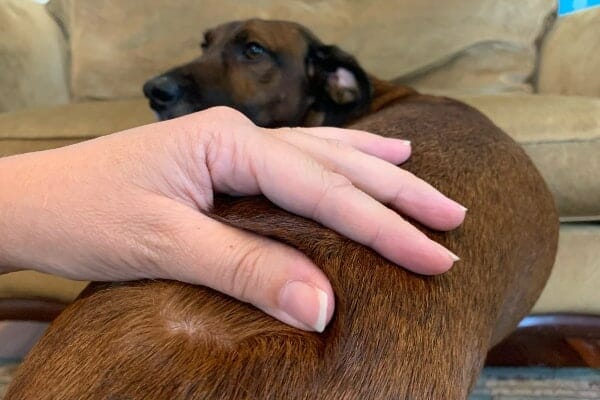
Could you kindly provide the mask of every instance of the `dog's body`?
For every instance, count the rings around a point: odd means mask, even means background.
[[[216,197],[213,213],[229,224],[279,239],[300,249],[321,266],[331,281],[336,295],[336,316],[323,334],[303,332],[273,320],[255,309],[210,290],[180,283],[159,281],[93,286],[60,316],[24,362],[5,399],[356,399],[465,399],[483,365],[487,350],[513,329],[530,308],[541,291],[553,264],[557,244],[558,220],[552,198],[540,176],[520,147],[478,111],[454,100],[422,95],[369,78],[369,99],[365,103],[362,90],[343,85],[342,94],[327,89],[336,104],[325,106],[302,100],[290,123],[301,122],[353,120],[352,127],[413,141],[413,154],[404,167],[470,208],[463,226],[449,233],[423,231],[461,256],[461,260],[449,273],[430,278],[409,273],[371,251],[315,223],[280,210],[261,197],[245,198]],[[267,126],[280,125],[283,112],[275,119],[256,114],[253,120]],[[332,72],[351,69],[346,60],[325,70]],[[251,22],[268,32],[269,23]],[[341,113],[339,108],[355,103],[356,107]],[[193,105],[175,106],[193,111]],[[359,87],[362,77],[353,76]]]

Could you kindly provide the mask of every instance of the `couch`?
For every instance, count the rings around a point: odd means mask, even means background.
[[[335,43],[355,55],[366,69],[380,77],[399,81],[423,91],[456,97],[480,109],[521,144],[539,168],[553,192],[561,217],[559,252],[551,279],[531,314],[509,340],[490,353],[491,364],[600,365],[600,151],[600,27],[600,8],[557,18],[555,0],[508,1],[482,0],[421,1],[397,0],[311,0],[238,2],[234,0],[129,0],[52,0],[46,5],[27,0],[0,0],[0,156],[58,147],[155,121],[141,94],[142,82],[160,72],[196,56],[203,29],[231,19],[253,17],[289,19],[304,23],[326,42]],[[51,320],[86,284],[27,271],[0,276],[0,320]]]

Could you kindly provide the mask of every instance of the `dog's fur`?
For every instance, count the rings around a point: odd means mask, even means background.
[[[532,306],[543,287],[555,258],[559,222],[551,195],[531,161],[513,140],[475,109],[451,99],[427,96],[368,77],[352,58],[335,47],[324,46],[304,28],[292,23],[253,20],[229,24],[209,32],[204,56],[164,75],[179,87],[156,100],[152,81],[144,88],[162,119],[220,104],[234,106],[263,126],[337,124],[354,121],[350,126],[384,135],[412,140],[414,151],[404,167],[470,208],[463,226],[447,234],[419,228],[461,256],[461,261],[448,273],[434,277],[419,276],[392,264],[369,249],[344,238],[318,224],[280,210],[261,197],[245,198],[216,197],[213,213],[227,223],[281,240],[305,252],[329,277],[337,297],[334,319],[323,334],[303,332],[280,323],[251,307],[204,288],[173,282],[153,281],[119,284],[96,284],[57,318],[20,368],[5,399],[465,399],[481,369],[488,349],[511,331]],[[268,53],[251,48],[253,41]]]

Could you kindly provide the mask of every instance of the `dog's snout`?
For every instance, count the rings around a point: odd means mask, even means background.
[[[158,105],[167,106],[172,105],[180,99],[182,92],[181,87],[175,79],[166,75],[163,75],[146,82],[143,88],[145,96]]]

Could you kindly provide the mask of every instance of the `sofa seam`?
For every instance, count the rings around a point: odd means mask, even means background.
[[[545,140],[533,141],[521,142],[515,139],[519,143],[522,145],[541,145],[556,144],[560,145],[562,144],[585,143],[590,143],[600,141],[600,136],[590,138],[582,139],[575,139],[553,140]]]

